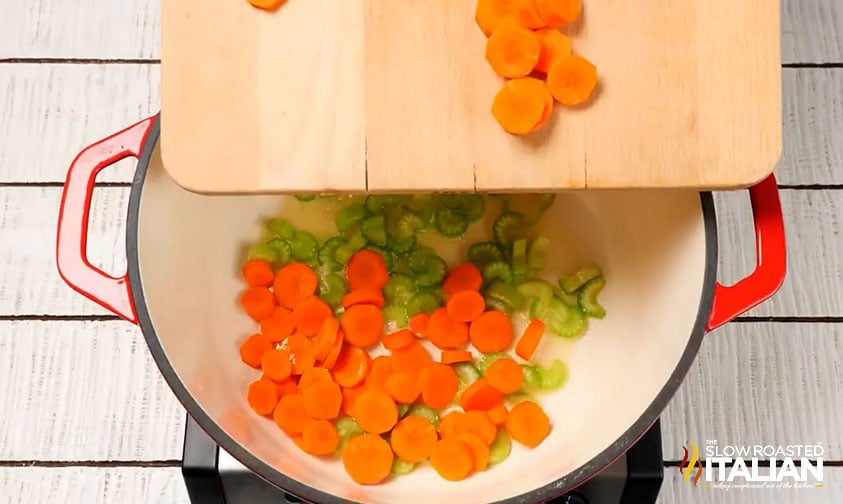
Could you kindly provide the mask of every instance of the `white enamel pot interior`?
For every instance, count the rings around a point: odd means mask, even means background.
[[[549,438],[533,451],[515,445],[511,457],[501,464],[458,483],[445,482],[428,467],[377,486],[358,486],[349,479],[340,463],[307,456],[270,420],[251,413],[245,399],[245,388],[260,375],[239,359],[238,345],[257,327],[238,307],[237,299],[244,286],[239,273],[248,244],[260,237],[264,218],[280,214],[325,239],[333,229],[332,216],[287,196],[210,196],[193,194],[179,187],[166,175],[156,146],[145,172],[139,168],[132,196],[129,232],[138,249],[130,251],[130,279],[142,328],[166,377],[200,425],[229,453],[268,480],[314,502],[329,502],[334,498],[373,503],[496,502],[538,502],[576,484],[616,458],[654,422],[683,377],[700,344],[711,301],[715,233],[712,216],[702,211],[709,198],[695,191],[653,192],[640,191],[560,194],[539,227],[552,243],[547,270],[550,280],[593,260],[603,268],[607,283],[600,299],[609,314],[604,320],[592,321],[585,336],[573,342],[547,337],[539,349],[540,361],[560,357],[570,366],[570,381],[559,391],[541,399],[554,427]],[[477,232],[460,241],[442,240],[435,244],[439,253],[453,266],[465,256],[465,247],[491,232],[491,220],[473,227]]]

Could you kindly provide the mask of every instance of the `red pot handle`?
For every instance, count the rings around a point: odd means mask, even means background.
[[[69,168],[63,191],[58,222],[56,257],[59,274],[71,288],[132,323],[137,323],[137,317],[130,290],[127,273],[119,277],[114,277],[91,265],[86,255],[88,223],[92,196],[96,175],[105,168],[127,157],[138,158],[155,118],[148,118],[85,148],[75,159]]]
[[[783,218],[777,183],[774,176],[770,176],[749,189],[756,239],[756,268],[750,275],[731,286],[724,286],[718,282],[715,286],[712,308],[707,326],[707,331],[713,330],[759,304],[776,293],[783,283],[786,273],[786,250]]]

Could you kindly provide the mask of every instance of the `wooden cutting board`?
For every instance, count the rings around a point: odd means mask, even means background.
[[[582,18],[563,30],[573,41],[574,50],[597,65],[600,84],[590,105],[574,110],[556,106],[549,124],[534,134],[521,138],[504,133],[490,113],[492,99],[503,83],[484,60],[485,37],[474,22],[475,0],[290,0],[275,13],[256,10],[245,0],[162,0],[162,159],[169,174],[184,188],[205,193],[456,190],[513,191],[600,188],[735,188],[750,185],[772,172],[781,152],[781,88],[779,0],[585,0]]]

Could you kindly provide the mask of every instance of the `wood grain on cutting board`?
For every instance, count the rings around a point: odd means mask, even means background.
[[[475,0],[290,0],[274,14],[257,10],[240,1],[214,0],[199,2],[162,1],[162,154],[167,171],[184,187],[202,192],[478,190],[485,191],[635,187],[737,187],[752,184],[771,172],[781,153],[781,85],[779,1],[734,2],[726,0],[585,1],[583,17],[566,29],[577,51],[597,64],[600,82],[592,104],[575,110],[556,107],[550,124],[528,137],[514,137],[503,132],[490,113],[491,102],[502,83],[484,60],[485,38],[474,22]]]

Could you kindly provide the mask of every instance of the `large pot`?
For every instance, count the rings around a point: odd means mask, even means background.
[[[177,186],[163,171],[158,145],[159,127],[157,116],[136,124],[83,150],[69,168],[58,225],[57,262],[61,275],[71,287],[129,321],[139,324],[160,370],[188,412],[221,447],[261,477],[295,495],[312,502],[375,502],[379,503],[478,502],[534,503],[544,501],[584,482],[625,452],[656,420],[681,383],[699,349],[703,335],[771,296],[781,286],[785,273],[785,242],[777,185],[772,176],[750,189],[757,239],[757,268],[746,278],[729,288],[715,282],[718,247],[712,194],[685,190],[578,192],[560,194],[547,219],[552,225],[546,230],[553,242],[564,244],[549,267],[564,272],[589,259],[603,266],[608,285],[600,297],[610,315],[592,324],[586,336],[566,349],[571,378],[563,389],[543,401],[554,425],[551,436],[535,450],[515,449],[507,462],[458,483],[447,483],[430,471],[418,471],[383,485],[366,487],[353,484],[339,465],[303,454],[273,423],[248,412],[244,390],[256,374],[239,361],[238,343],[255,328],[236,305],[243,245],[259,236],[262,216],[276,214],[282,198],[275,196],[211,196],[194,194]],[[140,158],[130,196],[127,231],[128,274],[114,278],[92,266],[85,257],[88,214],[95,176],[101,169],[129,156]]]

